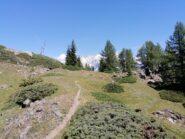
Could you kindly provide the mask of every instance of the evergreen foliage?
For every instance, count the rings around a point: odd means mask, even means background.
[[[102,56],[101,60],[100,61],[99,71],[102,72],[112,72],[117,70],[118,63],[116,55],[116,52],[114,47],[110,41],[108,41],[107,40],[106,45],[104,49],[101,54]]]
[[[24,87],[35,84],[36,83],[43,82],[42,78],[38,77],[30,77],[32,76],[28,77],[27,79],[23,79],[21,83],[19,85],[20,87]]]
[[[81,62],[80,56],[79,58],[78,56],[76,66],[79,67],[81,67],[82,69],[83,66]]]
[[[66,65],[76,66],[77,64],[76,48],[76,46],[74,40],[73,40],[67,51],[66,56]]]
[[[163,52],[161,46],[158,44],[155,45],[152,41],[148,41],[139,49],[138,54],[137,56],[139,57],[141,61],[144,66],[145,69],[149,71],[149,70],[155,73],[158,73],[161,65],[162,58]]]
[[[120,67],[123,73],[124,72],[128,72],[129,75],[133,74],[132,73],[132,69],[136,68],[135,67],[135,64],[133,56],[131,49],[127,49],[123,48],[119,55],[119,61]]]
[[[41,100],[43,98],[47,96],[49,96],[54,93],[57,89],[58,88],[54,85],[50,83],[38,83],[36,84],[30,85],[25,87],[18,92],[16,94],[14,98],[14,101],[18,104],[23,106],[23,102],[27,99],[31,100],[33,102],[37,100]]]
[[[181,86],[185,91],[185,85],[184,87],[185,81],[185,27],[182,22],[178,22],[175,27],[174,33],[173,34],[167,42],[166,45],[165,53],[162,69],[162,76],[165,81],[165,84],[168,85],[174,85]]]
[[[104,86],[104,91],[110,93],[119,93],[124,92],[124,91],[121,85],[117,84],[113,82],[114,83],[109,83]]]
[[[153,119],[149,119],[138,114],[129,109],[125,106],[121,104],[117,103],[106,102],[102,102],[100,103],[89,103],[78,111],[75,116],[70,123],[69,127],[65,132],[62,138],[65,139],[79,139],[77,138],[84,139],[137,139],[172,139],[172,136],[160,125],[154,120]]]

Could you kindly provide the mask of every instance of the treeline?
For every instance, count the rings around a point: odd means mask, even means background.
[[[133,74],[132,73],[132,69],[135,68],[135,63],[133,57],[132,51],[129,49],[125,49],[123,48],[121,52],[120,52],[118,56],[116,55],[116,51],[113,45],[110,41],[107,41],[104,49],[101,53],[102,58],[100,60],[99,71],[102,72],[117,72],[119,71],[124,72],[128,72],[129,75]]]
[[[76,49],[76,45],[74,41],[74,39],[71,44],[72,45],[69,45],[66,53],[66,57],[65,61],[66,61],[65,65],[67,65],[64,67],[70,70],[82,70],[80,69],[88,70],[94,70],[94,67],[90,67],[87,63],[84,67],[83,65],[81,61],[81,60],[80,56],[77,56],[76,51],[77,51]]]
[[[110,41],[107,41],[104,49],[101,53],[102,58],[100,60],[99,71],[102,72],[108,72],[108,73],[121,71],[124,72],[128,72],[129,75],[133,74],[132,73],[132,69],[135,68],[135,63],[133,57],[132,51],[129,49],[122,49],[118,57],[116,54],[116,51],[113,45]],[[68,48],[66,54],[66,64],[65,62],[66,68],[76,70],[81,69],[90,70],[94,70],[94,67],[92,67],[87,64],[83,67],[83,65],[79,56],[77,56],[76,51],[76,46],[74,41],[73,40],[71,44]]]
[[[149,74],[150,72],[158,74],[160,74],[163,80],[163,83],[161,87],[165,87],[169,89],[173,89],[177,90],[177,89],[185,91],[185,27],[183,23],[179,22],[177,22],[173,33],[166,42],[166,48],[163,50],[159,44],[155,44],[151,41],[147,41],[139,50],[137,55],[140,59],[144,67],[146,74]]]

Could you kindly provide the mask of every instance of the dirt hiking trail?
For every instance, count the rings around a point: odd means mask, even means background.
[[[64,118],[60,125],[58,126],[48,134],[45,138],[46,139],[53,139],[66,127],[68,123],[71,119],[72,115],[73,116],[77,109],[80,103],[79,99],[80,97],[81,90],[81,86],[77,83],[77,80],[75,83],[78,88],[78,91],[73,101],[73,102],[72,106],[71,106],[69,111]]]

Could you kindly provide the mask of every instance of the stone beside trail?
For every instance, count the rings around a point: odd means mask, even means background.
[[[35,102],[30,104],[30,107],[27,108],[26,107],[24,112],[18,116],[10,118],[11,119],[6,119],[6,125],[4,129],[4,135],[0,135],[0,138],[8,138],[13,136],[16,138],[22,139],[44,137],[46,133],[35,133],[41,131],[35,131],[30,134],[29,131],[35,129],[35,123],[38,125],[43,124],[47,124],[47,129],[43,129],[46,130],[48,132],[57,126],[63,119],[65,115],[64,111],[66,111],[64,107],[66,103],[71,104],[71,100],[66,98],[69,97],[64,95],[59,97],[58,97],[51,100],[46,100],[44,99],[39,101],[35,101]],[[48,122],[49,120],[49,124]]]

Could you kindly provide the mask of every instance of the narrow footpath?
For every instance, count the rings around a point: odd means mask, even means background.
[[[45,138],[46,139],[54,139],[61,131],[62,133],[62,130],[66,127],[68,123],[71,119],[71,118],[74,114],[78,108],[78,107],[80,103],[80,99],[79,101],[81,91],[81,87],[77,82],[77,80],[75,83],[78,88],[78,91],[73,101],[73,103],[69,111],[64,118],[60,125],[58,126],[48,134]]]

